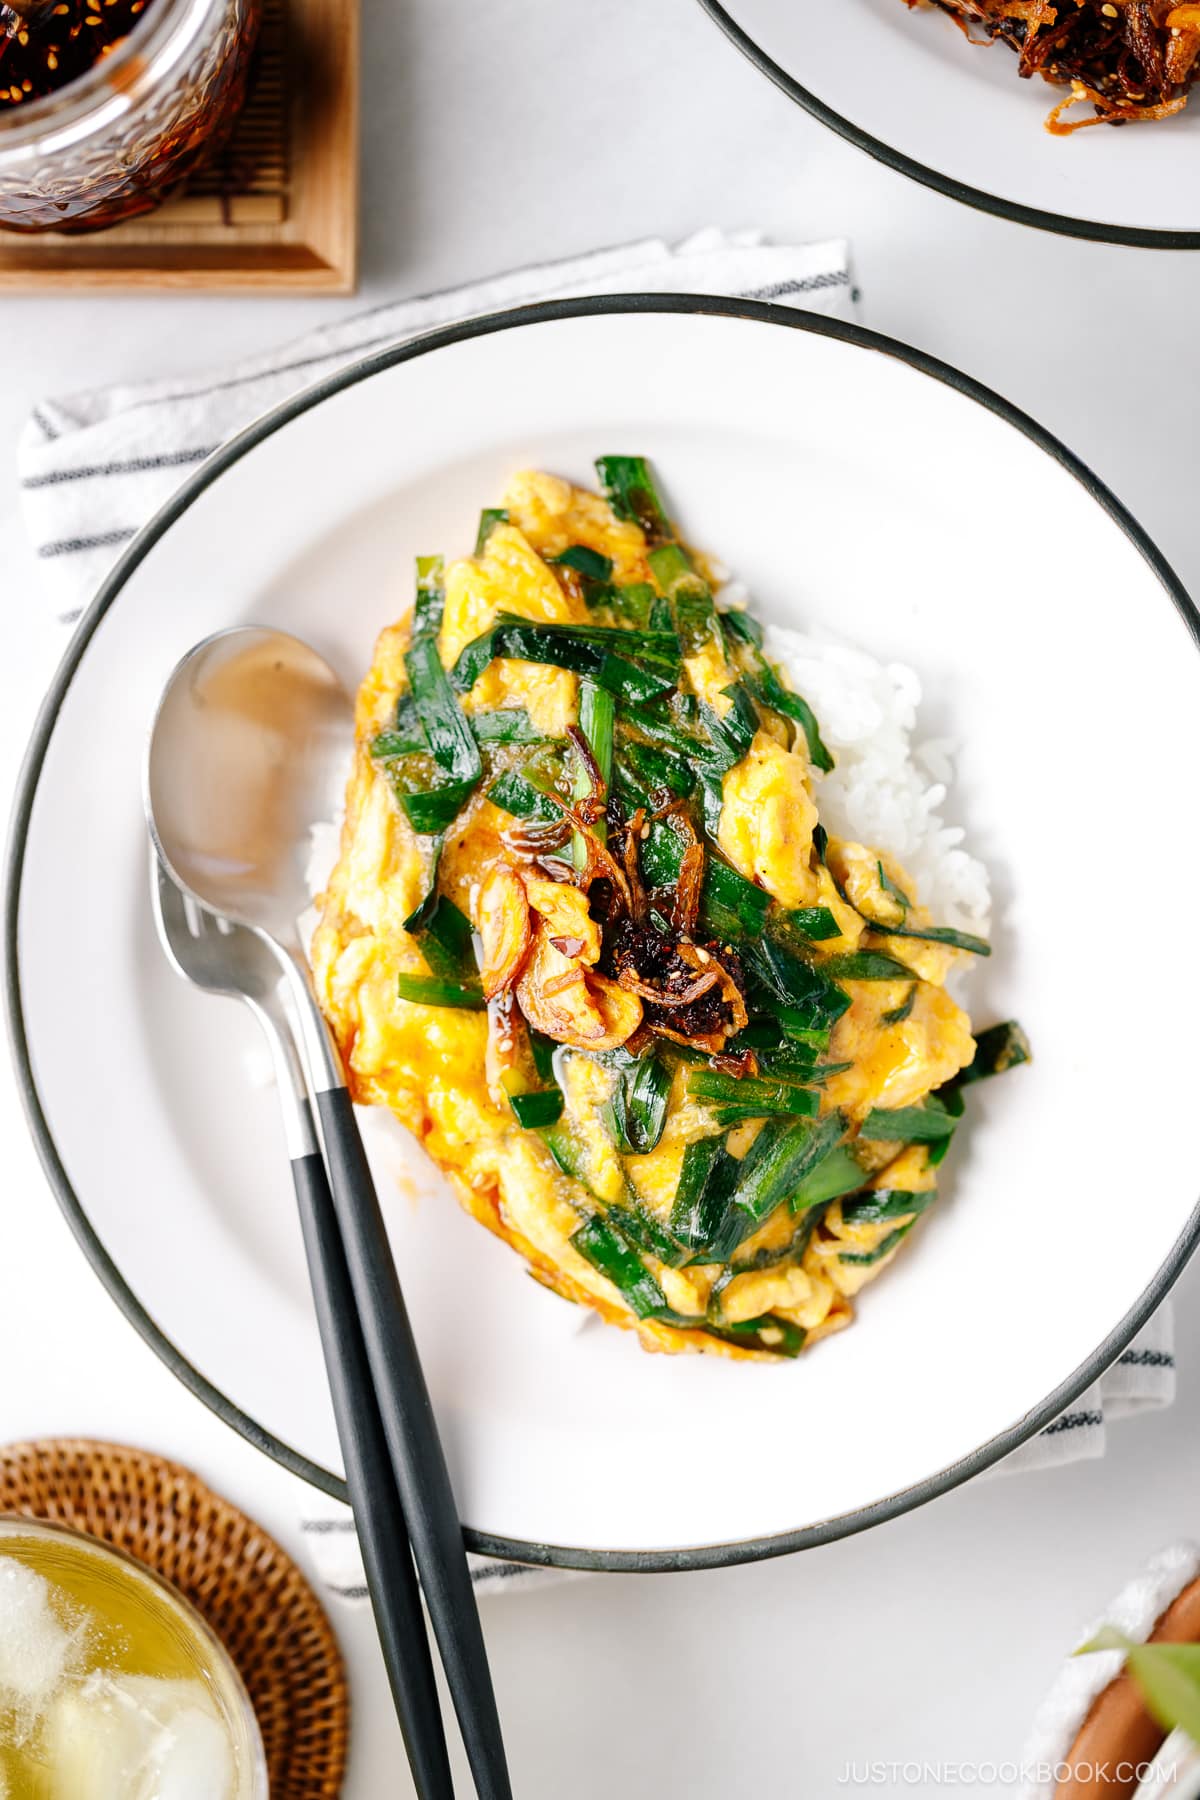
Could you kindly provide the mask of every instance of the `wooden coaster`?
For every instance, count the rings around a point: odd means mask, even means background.
[[[205,1617],[236,1663],[254,1706],[264,1741],[272,1800],[338,1800],[348,1747],[348,1695],[340,1651],[319,1601],[295,1564],[259,1526],[206,1486],[188,1468],[133,1448],[80,1439],[16,1443],[0,1449],[0,1511],[69,1524],[129,1553],[170,1581]]]
[[[1169,1735],[1147,1710],[1139,1688],[1123,1671],[1096,1697],[1064,1762],[1069,1769],[1083,1772],[1070,1775],[1056,1786],[1055,1800],[1130,1800],[1139,1785],[1134,1769],[1151,1762]],[[1156,1622],[1147,1642],[1200,1643],[1200,1579],[1186,1586]],[[1117,1769],[1129,1770],[1127,1778],[1117,1776]]]
[[[0,233],[0,292],[87,287],[143,291],[151,288],[349,293],[355,286],[357,255],[358,163],[358,0],[265,0],[248,101],[224,151],[158,210],[104,231],[76,236]]]

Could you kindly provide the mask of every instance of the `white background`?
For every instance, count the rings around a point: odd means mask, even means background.
[[[0,594],[0,778],[7,789],[62,638],[40,611],[36,570],[22,551],[13,456],[24,415],[41,394],[189,369],[268,346],[327,316],[521,264],[649,234],[677,238],[704,224],[756,225],[790,238],[850,235],[868,323],[944,357],[1034,413],[1114,485],[1195,593],[1200,593],[1200,543],[1196,543],[1200,256],[1111,249],[1038,234],[958,207],[883,169],[817,126],[743,61],[691,0],[491,0],[365,0],[365,201],[361,292],[354,300],[7,298],[0,304]],[[520,1800],[592,1800],[614,1792],[825,1797],[840,1790],[848,1762],[940,1762],[946,1779],[889,1777],[874,1792],[1012,1791],[973,1780],[966,1765],[1016,1758],[1033,1710],[1082,1626],[1157,1546],[1196,1531],[1200,1474],[1200,1271],[1178,1286],[1180,1399],[1171,1413],[1113,1426],[1104,1462],[977,1484],[866,1536],[755,1568],[684,1577],[595,1577],[485,1602],[485,1622]],[[297,1526],[302,1489],[204,1412],[123,1322],[76,1249],[47,1192],[6,1070],[1,1076],[0,1439],[79,1432],[144,1444],[185,1460],[305,1557]],[[355,1723],[348,1800],[380,1800],[409,1791],[368,1615],[334,1615],[351,1669]],[[1038,495],[994,493],[980,470],[979,517],[1014,531]],[[1033,1330],[1052,1293],[1014,1295],[1013,1332]],[[1153,1077],[1143,1049],[1124,1064],[1130,1130],[1138,1114],[1137,1069]],[[1112,753],[1138,754],[1099,719],[1096,736]],[[1086,135],[1062,144],[1063,155],[1086,153]],[[119,1071],[82,1071],[80,1079],[119,1080]]]

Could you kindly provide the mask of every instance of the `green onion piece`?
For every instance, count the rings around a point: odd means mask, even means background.
[[[564,1098],[560,1089],[554,1089],[510,1095],[509,1100],[513,1113],[521,1127],[525,1129],[536,1129],[551,1126],[559,1120],[563,1112]]]
[[[725,1152],[723,1135],[690,1142],[685,1151],[670,1220],[672,1234],[682,1243],[698,1251],[706,1245],[724,1208],[725,1194],[717,1192],[714,1173],[725,1164],[738,1166]]]
[[[393,727],[377,734],[371,745],[371,755],[377,759],[384,760],[427,749],[427,741],[411,693],[406,691],[398,696]]]
[[[832,911],[823,905],[789,911],[785,916],[785,921],[812,941],[821,941],[840,936],[842,932]]]
[[[425,892],[418,904],[403,922],[403,928],[410,933],[417,933],[427,927],[439,905],[438,872],[444,844],[444,834],[439,834],[430,839],[429,860],[427,868]]]
[[[912,1013],[918,991],[919,983],[914,981],[905,1000],[896,1008],[883,1014],[880,1023],[891,1025],[904,1022]]]
[[[742,1161],[731,1204],[747,1223],[727,1250],[731,1251],[752,1228],[767,1218],[781,1202],[788,1199],[840,1141],[845,1131],[845,1120],[835,1111],[816,1124],[775,1120],[767,1122]]]
[[[888,1233],[874,1249],[868,1252],[859,1252],[843,1251],[839,1253],[839,1261],[848,1265],[869,1266],[880,1262],[890,1253],[907,1234],[911,1227],[912,1221]]]
[[[744,935],[758,936],[764,928],[771,903],[770,896],[745,878],[729,864],[710,852],[706,860],[706,870],[701,899],[701,916],[706,927],[718,938]]]
[[[400,974],[397,978],[397,991],[400,999],[413,1003],[437,1007],[477,1010],[483,1010],[485,1005],[480,982],[457,982],[434,976]]]
[[[806,739],[809,757],[814,767],[824,772],[830,772],[834,766],[834,759],[822,740],[815,714],[803,698],[784,687],[764,657],[760,659],[760,667],[755,674],[746,676],[746,682],[754,696],[767,706],[798,724]]]
[[[836,1145],[799,1183],[790,1198],[790,1209],[796,1215],[824,1205],[846,1194],[855,1192],[862,1186],[864,1172],[851,1148],[845,1145]]]
[[[740,643],[760,649],[763,641],[763,629],[761,623],[748,612],[740,608],[725,608],[720,611],[721,624],[726,634]]]
[[[718,767],[723,772],[741,760],[749,750],[758,727],[758,718],[746,687],[740,683],[734,683],[722,691],[733,702],[730,712],[723,718],[707,703],[701,702],[700,713],[716,754]]]
[[[904,915],[911,909],[912,901],[902,889],[888,876],[882,860],[877,860],[877,872],[880,888],[900,906]]]
[[[476,781],[483,770],[478,745],[439,659],[436,642],[432,636],[422,634],[416,638],[405,656],[415,704],[435,762],[457,781]]]
[[[669,540],[674,534],[645,457],[611,455],[597,458],[595,468],[604,494],[614,514],[619,518],[637,523],[653,543]]]
[[[707,591],[706,585],[694,570],[686,553],[678,543],[668,543],[660,546],[650,552],[647,559],[660,592],[669,597],[681,583],[693,584]]]
[[[651,625],[651,612],[657,597],[654,589],[648,582],[614,585],[589,584],[585,587],[584,600],[589,609],[602,607],[625,624],[640,630],[646,630]],[[668,617],[666,628],[671,624]]]
[[[658,1144],[665,1122],[667,1103],[672,1077],[670,1068],[652,1053],[629,1068],[619,1071],[611,1097],[604,1109],[604,1118],[619,1152],[631,1155],[647,1154]]]
[[[658,789],[665,789],[678,798],[685,798],[693,791],[696,778],[694,770],[684,758],[668,749],[626,738],[622,744],[621,754],[649,795]]]
[[[535,1067],[539,1080],[548,1085],[555,1079],[554,1070],[554,1057],[558,1047],[555,1041],[532,1028],[529,1033],[531,1050]]]
[[[842,1216],[847,1223],[866,1224],[921,1215],[937,1198],[936,1189],[931,1189],[916,1191],[885,1189],[868,1189],[858,1196],[843,1203]]]
[[[433,975],[473,983],[477,970],[471,923],[457,906],[445,896],[441,895],[419,935],[420,948]]]
[[[789,1021],[794,1020],[811,1030],[828,1030],[850,1007],[850,997],[825,974],[781,942],[770,937],[764,937],[746,947],[748,965],[763,984],[788,1010],[779,1016],[790,1036]]]
[[[394,793],[404,810],[414,831],[421,836],[433,836],[443,832],[451,825],[475,786],[474,781],[449,781],[427,753],[393,759],[385,764],[385,772]]]
[[[777,1006],[774,1015],[779,1027],[790,1042],[812,1046],[819,1049],[827,1047],[830,1035],[830,1026],[815,1028],[809,1023],[810,1014],[806,1009],[783,1006]]]
[[[561,667],[592,678],[617,696],[636,701],[648,701],[675,687],[678,670],[676,639],[666,634],[629,632],[617,629],[541,623],[503,618],[464,648],[450,677],[457,691],[468,691],[493,659],[506,658]]]
[[[609,582],[613,572],[612,559],[584,545],[572,545],[559,554],[546,559],[551,565],[570,568],[592,582]]]
[[[476,740],[449,683],[439,658],[436,636],[444,605],[442,558],[418,558],[414,637],[405,657],[413,706],[427,742],[432,763],[424,755],[402,760],[388,768],[393,787],[416,831],[430,835],[448,827],[482,775],[482,763]]]
[[[996,1075],[1032,1060],[1032,1050],[1026,1033],[1016,1021],[1007,1021],[988,1028],[977,1035],[975,1055],[970,1065],[954,1079],[960,1086]]]
[[[946,927],[888,926],[868,920],[871,929],[882,935],[938,943],[962,950],[981,957],[991,956],[991,946],[987,941],[977,936]]]
[[[790,1359],[799,1355],[807,1337],[804,1329],[777,1315],[768,1314],[734,1324],[723,1325],[708,1323],[704,1327],[706,1334],[723,1341]]]
[[[414,610],[413,639],[425,635],[434,636],[440,629],[445,603],[443,558],[439,555],[416,558],[416,593]]]
[[[479,744],[489,743],[510,744],[537,744],[546,740],[532,724],[525,708],[504,708],[475,713],[469,716],[469,724]]]
[[[510,771],[498,777],[487,790],[487,798],[500,808],[518,817],[540,820],[561,816],[560,810],[518,773]]]
[[[559,1122],[543,1131],[543,1139],[556,1165],[563,1174],[585,1185],[586,1157],[584,1149],[567,1124]]]
[[[860,1136],[867,1141],[892,1141],[923,1144],[936,1144],[952,1136],[957,1123],[941,1102],[932,1096],[924,1103],[899,1109],[872,1109],[860,1129]]]
[[[613,744],[616,703],[613,694],[587,678],[579,685],[579,728],[595,759],[603,786],[606,791],[612,780]],[[572,788],[572,797],[577,800],[591,794],[592,782],[588,769],[582,765],[577,769]],[[586,865],[588,853],[582,837],[577,831],[574,837],[574,857],[576,869],[582,870]],[[602,817],[596,820],[593,829],[602,843],[607,839],[606,820]]]
[[[509,514],[505,509],[489,508],[481,511],[474,552],[476,558],[483,555],[492,532],[497,525],[509,522]]]
[[[772,1082],[751,1077],[736,1077],[719,1071],[701,1067],[690,1070],[687,1077],[688,1097],[736,1110],[742,1117],[750,1118],[784,1114],[799,1117],[814,1117],[820,1108],[816,1092],[784,1082]]]
[[[726,1046],[726,1050],[735,1054],[744,1049],[754,1049],[759,1063],[759,1075],[774,1079],[788,1080],[804,1085],[817,1078],[817,1050],[811,1045],[793,1042],[782,1037],[777,1028],[772,1032],[771,1022],[763,1021],[749,1026]]]
[[[675,626],[684,657],[697,654],[712,641],[723,651],[724,647],[718,616],[708,585],[694,569],[682,547],[674,543],[661,546],[650,553],[648,560],[659,589],[671,602]]]
[[[377,734],[370,744],[370,755],[377,760],[389,760],[421,750],[425,747],[423,732],[419,741],[414,741],[405,733],[397,731],[385,731]]]
[[[646,1268],[636,1250],[617,1232],[609,1221],[598,1216],[587,1219],[572,1235],[570,1241],[573,1247],[618,1289],[626,1303],[640,1320],[666,1310],[666,1297],[651,1272]]]
[[[820,965],[824,973],[842,980],[874,981],[913,980],[913,971],[895,958],[881,952],[867,951],[831,956]]]
[[[609,1206],[607,1216],[628,1240],[642,1250],[654,1256],[667,1267],[678,1267],[688,1260],[688,1251],[677,1243],[657,1218],[636,1195],[629,1191],[623,1203]]]
[[[973,1061],[939,1088],[936,1098],[955,1116],[960,1116],[964,1108],[962,1088],[980,1080],[989,1078],[1032,1060],[1032,1050],[1027,1036],[1017,1021],[1007,1021],[988,1028],[978,1034]]]

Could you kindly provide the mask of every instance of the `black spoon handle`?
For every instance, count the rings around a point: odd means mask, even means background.
[[[319,1328],[353,1512],[385,1664],[419,1800],[453,1800],[454,1793],[430,1650],[408,1536],[376,1401],[345,1254],[322,1157],[315,1151],[291,1162]]]
[[[316,1093],[327,1167],[379,1409],[415,1559],[480,1800],[512,1800],[497,1706],[450,1478],[374,1186],[347,1090],[340,1087]]]

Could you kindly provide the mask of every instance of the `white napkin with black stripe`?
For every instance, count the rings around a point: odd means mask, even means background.
[[[125,385],[43,400],[32,412],[18,450],[23,515],[43,572],[49,600],[64,623],[77,619],[124,547],[192,470],[240,428],[311,384],[371,351],[462,319],[540,299],[635,291],[696,292],[773,301],[854,319],[858,300],[844,240],[804,246],[766,242],[759,233],[707,229],[675,246],[651,240],[501,275],[457,290],[396,302],[323,327],[271,354],[184,379]],[[1133,1411],[1168,1405],[1175,1395],[1171,1316],[1164,1306],[1110,1371],[1057,1420],[999,1467],[1006,1472],[1104,1455],[1107,1421]],[[363,1571],[349,1511],[314,1494],[302,1525],[328,1590],[346,1601],[366,1601]],[[473,1577],[480,1590],[551,1578],[557,1574],[473,1557]]]

